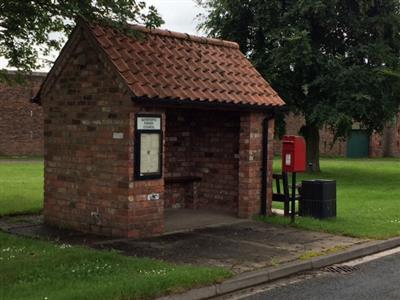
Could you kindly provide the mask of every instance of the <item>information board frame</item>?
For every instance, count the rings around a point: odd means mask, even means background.
[[[163,142],[162,119],[162,114],[144,114],[140,113],[135,115],[135,124],[134,157],[134,178],[137,180],[149,180],[158,179],[162,178],[163,166]],[[159,153],[157,154],[158,162],[158,170],[153,172],[142,172],[142,167],[141,154],[147,149],[142,149],[142,147],[147,147],[144,145],[142,140],[144,135],[150,135],[158,135],[158,140],[159,142],[158,147]],[[154,119],[158,120],[153,127],[155,129],[138,129],[143,127],[142,123],[145,118],[149,119]],[[151,128],[153,126],[147,126]],[[141,124],[138,123],[141,122]],[[156,125],[159,124],[159,126]]]

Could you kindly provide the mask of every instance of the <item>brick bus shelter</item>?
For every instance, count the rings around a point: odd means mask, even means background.
[[[44,115],[45,167],[44,219],[47,224],[103,235],[127,237],[145,237],[164,233],[167,209],[204,209],[230,213],[240,219],[271,210],[274,112],[285,104],[240,51],[236,43],[132,25],[133,33],[123,33],[113,28],[79,22],[33,101],[43,106]]]

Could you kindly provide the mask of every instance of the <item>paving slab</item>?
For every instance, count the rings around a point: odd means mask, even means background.
[[[202,209],[189,209],[181,208],[179,209],[165,209],[164,213],[165,219],[165,233],[174,233],[184,231],[190,231],[194,229],[202,228],[213,225],[213,227],[217,226],[240,223],[246,220],[237,218],[234,214],[230,213],[212,210]]]
[[[35,214],[33,215],[26,215],[6,216],[0,218],[0,230],[13,234],[22,236],[52,240],[79,245],[86,245],[98,242],[102,242],[108,238],[105,237],[87,234],[76,231],[52,227],[44,225],[42,215]]]
[[[141,239],[113,239],[53,228],[45,226],[40,216],[27,216],[23,218],[0,218],[0,229],[15,234],[52,239],[65,243],[82,244],[98,249],[113,249],[118,250],[125,255],[160,259],[180,264],[188,264],[208,266],[220,266],[231,270],[236,274],[247,272],[263,268],[276,266],[295,261],[308,252],[319,253],[334,248],[342,249],[367,242],[365,240],[297,229],[292,227],[267,224],[248,220],[224,225],[195,229],[190,231],[178,232],[156,237]]]

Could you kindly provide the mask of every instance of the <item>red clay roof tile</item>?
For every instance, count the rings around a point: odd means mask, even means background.
[[[272,88],[261,76],[241,52],[237,43],[195,36],[158,29],[149,29],[135,24],[131,27],[145,34],[140,36],[128,36],[116,30],[98,25],[91,25],[89,27],[95,38],[107,54],[122,76],[135,96],[151,98],[246,104],[261,106],[280,106],[285,105],[283,101]]]

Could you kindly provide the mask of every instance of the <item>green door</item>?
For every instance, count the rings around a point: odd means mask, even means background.
[[[352,158],[359,158],[368,157],[369,155],[369,136],[367,131],[365,130],[351,130],[350,136],[349,136],[347,144],[347,157]]]

